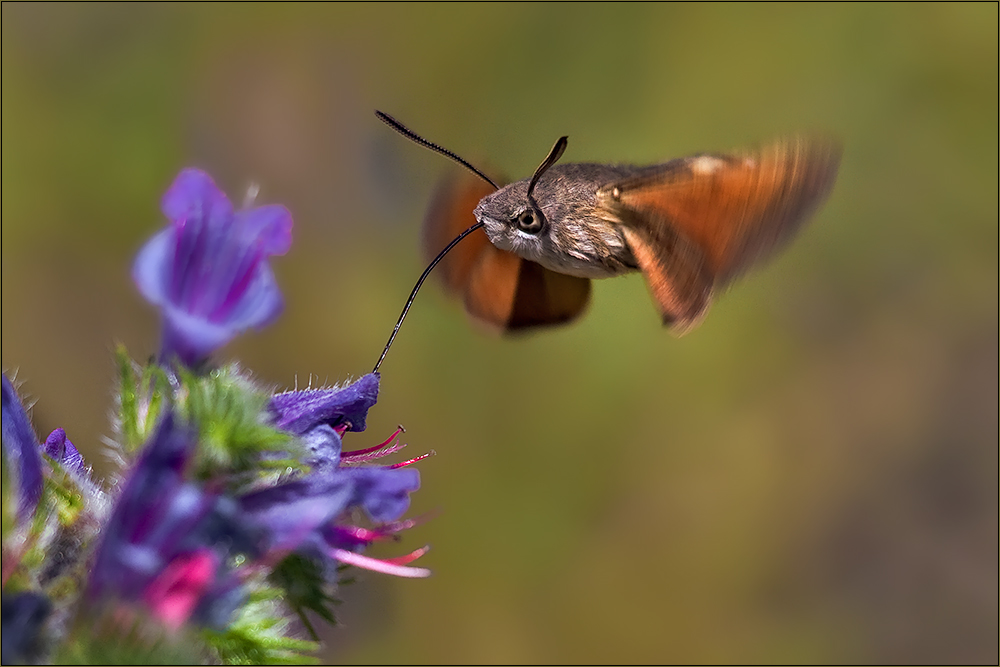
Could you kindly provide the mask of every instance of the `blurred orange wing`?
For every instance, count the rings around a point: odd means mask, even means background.
[[[456,245],[436,268],[450,292],[460,294],[470,315],[506,333],[533,327],[565,323],[579,316],[586,309],[590,293],[590,280],[559,274],[492,245],[481,228]],[[473,211],[481,199],[493,191],[490,186],[473,175],[463,172],[446,179],[435,192],[424,221],[423,244],[428,261],[434,257],[455,237],[476,222]]]
[[[597,199],[616,214],[628,228],[626,236],[667,323],[683,329],[695,325],[707,309],[713,289],[721,287],[786,244],[828,194],[834,184],[840,156],[840,145],[829,139],[815,136],[786,139],[750,153],[727,155],[700,155],[673,161],[644,170],[637,176],[600,188]]]

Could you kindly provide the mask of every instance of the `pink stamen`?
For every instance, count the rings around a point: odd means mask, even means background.
[[[434,455],[436,455],[436,451],[432,450],[428,452],[412,459],[388,466],[389,469],[395,469],[405,467],[413,464]]]
[[[342,457],[352,457],[372,453],[388,446],[397,438],[400,433],[405,432],[405,429],[400,425],[385,441],[373,447],[364,449],[351,451],[342,453]]]
[[[346,432],[350,429],[352,425],[349,421],[346,421],[334,427],[334,431],[342,438]]]
[[[362,453],[349,452],[341,455],[341,463],[346,466],[356,465],[376,460],[400,451],[406,447],[405,443],[400,445],[393,445],[382,450],[366,454]]]
[[[388,559],[385,559],[385,562],[397,565],[405,565],[423,556],[430,550],[430,546],[427,545],[412,552],[406,555]]]
[[[330,550],[332,556],[341,562],[365,569],[391,575],[409,578],[424,578],[430,576],[430,569],[410,567],[365,556],[346,550],[334,548]]]

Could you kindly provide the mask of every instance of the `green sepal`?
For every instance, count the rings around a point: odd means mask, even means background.
[[[281,604],[283,594],[281,590],[259,583],[257,588],[251,592],[246,603],[241,607],[237,619],[224,631],[205,629],[201,631],[202,638],[215,651],[220,662],[226,664],[314,664],[318,661],[312,654],[320,648],[318,642],[288,637],[289,624]]]
[[[171,394],[170,378],[167,371],[153,363],[141,367],[132,361],[123,345],[116,347],[116,361],[118,369],[118,409],[119,443],[125,454],[134,455],[148,439],[168,398]]]
[[[267,407],[271,395],[259,389],[233,366],[215,370],[205,375],[197,375],[185,370],[178,371],[181,387],[179,405],[179,412],[188,423],[197,424],[199,431],[199,445],[195,466],[195,476],[200,479],[245,478],[249,472],[251,476],[286,472],[290,469],[308,469],[294,457],[300,446],[291,435],[270,425]]]
[[[293,553],[282,560],[274,569],[268,580],[285,591],[285,602],[297,614],[315,639],[316,634],[308,620],[306,611],[312,611],[332,625],[338,625],[333,608],[342,602],[331,594],[334,586],[325,579],[322,564],[301,554]]]
[[[204,664],[207,648],[194,630],[184,628],[176,632],[168,632],[158,621],[142,610],[128,605],[121,605],[116,608],[108,606],[87,610],[77,617],[83,616],[85,620],[77,624],[67,640],[59,646],[53,660],[53,664],[100,664],[141,665],[190,664]],[[131,622],[123,620],[131,616]]]

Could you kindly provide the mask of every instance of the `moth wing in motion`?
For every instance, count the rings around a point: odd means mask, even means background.
[[[840,148],[836,142],[824,137],[792,137],[755,151],[729,155],[700,155],[676,160],[644,170],[636,176],[600,188],[597,200],[626,225],[626,238],[660,308],[664,323],[682,332],[696,326],[707,309],[713,293],[787,243],[831,190],[839,164]]]
[[[492,245],[484,230],[479,229],[455,246],[442,260],[436,269],[449,291],[462,296],[467,313],[505,333],[538,326],[554,325],[568,322],[583,313],[589,301],[591,283],[588,279],[560,274]],[[473,212],[481,199],[493,191],[489,185],[473,175],[461,172],[443,181],[432,198],[423,226],[423,247],[428,258],[433,258],[456,236],[476,222]]]

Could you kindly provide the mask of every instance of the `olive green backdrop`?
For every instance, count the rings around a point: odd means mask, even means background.
[[[40,433],[62,425],[102,475],[112,470],[100,452],[109,429],[113,343],[123,341],[138,359],[156,352],[158,319],[129,282],[130,259],[143,240],[164,224],[158,199],[182,166],[205,167],[237,202],[250,182],[261,183],[260,201],[285,203],[296,218],[293,250],[273,262],[288,303],[279,322],[223,350],[275,387],[340,381],[370,370],[422,265],[418,243],[423,208],[448,162],[394,135],[371,115],[380,108],[469,159],[525,178],[561,133],[571,136],[565,160],[652,162],[700,151],[730,149],[808,127],[833,131],[846,145],[839,180],[828,203],[790,249],[719,299],[701,328],[680,340],[663,331],[640,276],[598,282],[588,316],[569,328],[508,340],[487,336],[429,282],[384,363],[381,401],[349,446],[374,445],[401,422],[414,455],[433,448],[413,510],[441,514],[377,553],[395,555],[429,542],[433,579],[407,582],[367,573],[345,591],[344,626],[329,633],[329,660],[352,662],[548,662],[997,661],[998,611],[998,216],[997,5],[972,5],[140,5],[4,5],[2,9],[2,365],[22,382]]]

